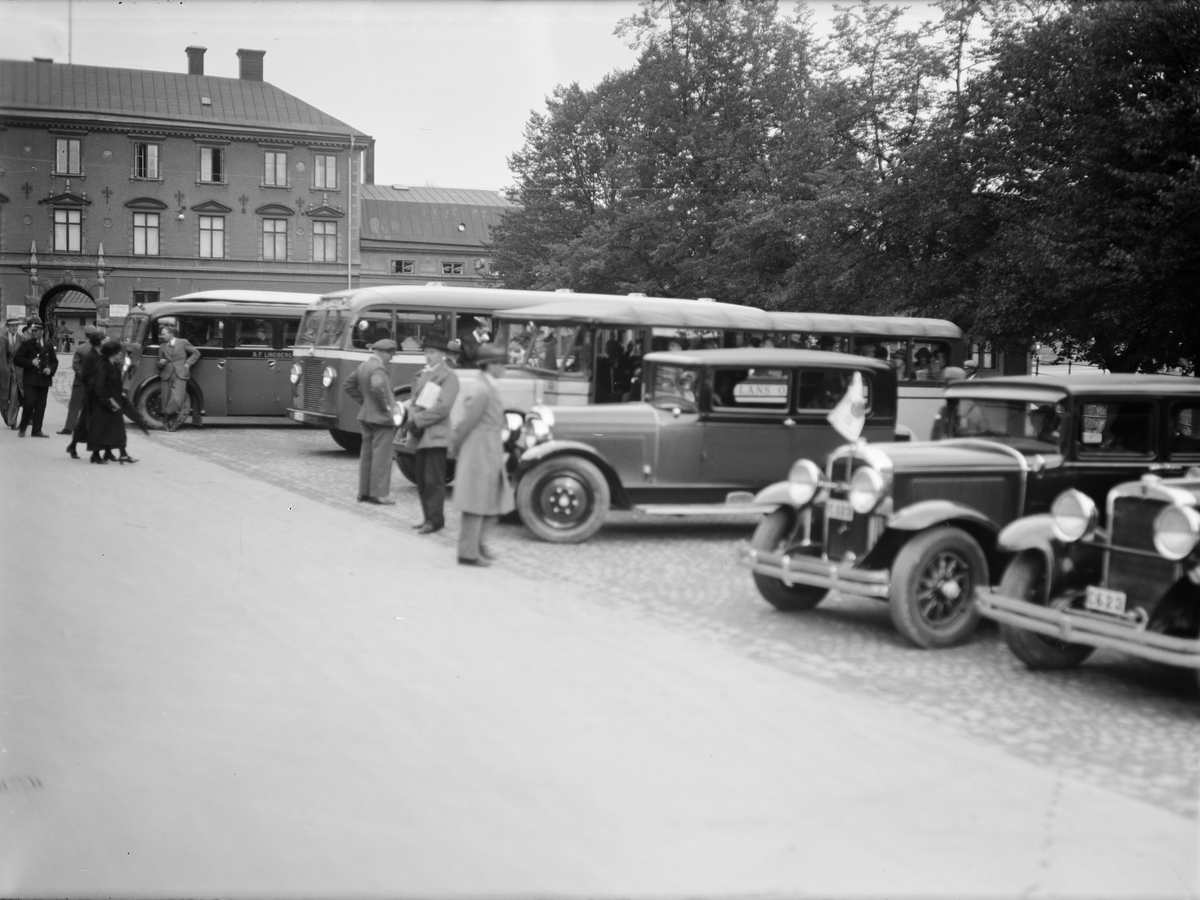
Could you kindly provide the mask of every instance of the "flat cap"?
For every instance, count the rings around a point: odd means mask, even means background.
[[[396,352],[398,348],[397,344],[393,339],[388,338],[379,340],[370,345],[369,348],[374,351],[381,351]]]
[[[97,333],[100,333],[100,331],[96,326],[88,324],[83,327],[83,331],[85,335],[90,336]]]

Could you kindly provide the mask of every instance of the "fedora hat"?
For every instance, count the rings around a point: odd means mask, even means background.
[[[448,340],[445,334],[436,331],[428,334],[425,338],[423,344],[423,349],[437,349],[446,352],[458,352],[461,346],[457,340]]]

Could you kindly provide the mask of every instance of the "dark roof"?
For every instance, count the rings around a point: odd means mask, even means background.
[[[765,348],[720,348],[716,349],[685,351],[657,351],[644,355],[647,362],[681,365],[708,365],[761,367],[789,367],[806,365],[863,370],[891,371],[887,363],[871,358],[842,353],[813,350]]]
[[[1200,394],[1200,379],[1179,376],[1130,374],[1086,375],[1072,376],[1015,376],[975,379],[954,382],[946,388],[947,397],[963,397],[993,395],[1036,401],[1054,395],[1061,397],[1068,395],[1083,396],[1106,394],[1142,395],[1149,399],[1162,394]]]
[[[10,116],[26,113],[42,118],[51,117],[142,124],[149,127],[177,122],[345,136],[368,137],[363,133],[265,81],[168,72],[0,59],[0,111]],[[202,96],[211,99],[211,105],[201,103]]]
[[[362,238],[366,240],[399,241],[411,244],[430,244],[478,248],[491,241],[491,228],[498,224],[505,212],[518,207],[493,191],[485,190],[426,187],[397,187],[382,185],[363,185],[361,193]]]

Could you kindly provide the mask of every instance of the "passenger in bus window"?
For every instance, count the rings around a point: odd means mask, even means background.
[[[931,380],[943,380],[945,371],[947,364],[947,354],[943,348],[937,347],[932,354],[929,365],[929,372]]]
[[[930,368],[931,356],[930,351],[925,347],[921,347],[915,352],[912,370],[912,377],[916,380],[930,380],[931,376]]]

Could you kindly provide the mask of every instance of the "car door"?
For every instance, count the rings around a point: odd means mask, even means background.
[[[1070,426],[1073,459],[1070,465],[1073,486],[1090,496],[1103,512],[1108,491],[1119,483],[1137,478],[1150,469],[1159,456],[1159,403],[1153,399],[1132,398],[1127,396],[1077,396]]]
[[[701,479],[705,485],[732,490],[753,490],[784,478],[797,457],[800,429],[794,413],[794,370],[777,367],[718,366],[711,369],[707,393],[709,399],[702,417],[703,447],[701,453]]]

